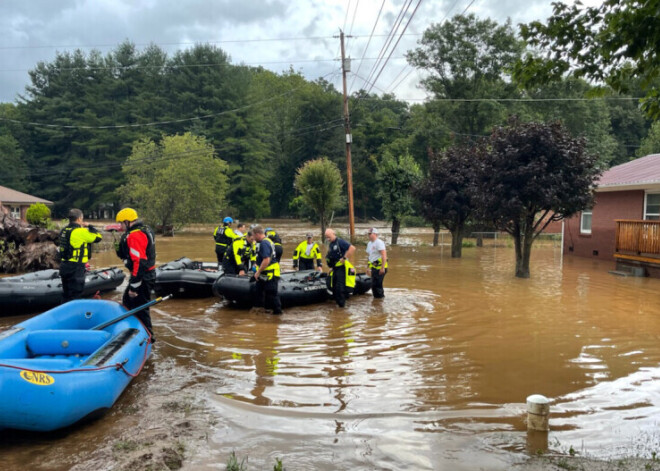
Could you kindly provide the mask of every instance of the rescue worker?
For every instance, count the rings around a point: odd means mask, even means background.
[[[306,240],[299,244],[294,251],[293,256],[293,268],[299,268],[299,270],[314,270],[314,260],[316,260],[317,266],[317,271],[322,271],[322,258],[321,251],[317,243],[313,242],[313,233],[306,233]]]
[[[151,292],[154,286],[155,278],[155,265],[156,257],[155,236],[151,228],[143,223],[138,217],[137,212],[131,208],[125,208],[117,213],[116,221],[121,223],[125,231],[120,240],[116,251],[117,255],[124,263],[130,272],[130,277],[128,285],[124,293],[122,301],[125,307],[130,310],[147,303],[151,300]],[[155,342],[149,309],[148,307],[135,314],[148,330],[151,336],[151,342]]]
[[[374,298],[384,298],[383,280],[387,272],[388,267],[386,247],[384,241],[379,238],[377,228],[369,228],[368,233],[369,241],[367,245],[366,251],[368,255],[368,266],[370,270],[372,282],[372,293]]]
[[[267,227],[265,230],[265,234],[273,243],[275,247],[276,255],[276,259],[278,263],[281,261],[281,257],[283,253],[282,241],[280,237],[273,228]]]
[[[232,274],[245,275],[249,267],[253,239],[253,235],[251,231],[248,231],[246,236],[235,239],[231,242],[223,259],[222,266],[224,274]]]
[[[227,249],[232,240],[238,237],[231,227],[233,220],[230,216],[223,219],[223,226],[216,227],[213,236],[215,241],[216,247],[215,249],[218,262],[218,267],[220,267]]]
[[[62,303],[81,298],[84,288],[87,262],[91,256],[91,249],[88,244],[97,243],[103,238],[100,233],[94,226],[83,223],[83,214],[81,210],[73,208],[68,213],[69,224],[60,232],[59,241],[59,251],[61,263],[59,270],[63,289]]]
[[[355,281],[356,271],[347,258],[352,256],[356,249],[352,244],[338,237],[333,229],[326,229],[325,236],[329,243],[329,247],[326,256],[326,260],[330,273],[330,282],[334,299],[339,307],[344,307],[345,305],[347,294],[349,294],[355,286]]]
[[[270,239],[266,237],[264,229],[260,226],[256,226],[252,231],[255,239],[258,244],[256,264],[257,269],[254,275],[257,285],[257,298],[255,304],[258,307],[264,307],[268,310],[272,309],[274,315],[282,314],[282,309],[278,289],[280,274],[280,263],[276,260],[275,245]]]

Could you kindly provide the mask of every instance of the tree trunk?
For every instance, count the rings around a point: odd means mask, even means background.
[[[434,237],[433,240],[433,246],[436,247],[438,246],[439,238],[440,222],[433,222]]]
[[[397,245],[400,228],[400,220],[395,218],[394,218],[392,222],[392,238],[391,245]]]
[[[22,221],[14,219],[4,214],[0,214],[0,273],[26,272],[59,267],[59,252],[56,244],[59,238],[59,232],[32,226]]]
[[[321,216],[320,220],[321,226],[321,240],[324,244],[326,239],[325,236],[326,226],[327,222],[325,216]]]
[[[452,236],[451,257],[454,258],[461,258],[462,254],[463,227],[461,227],[456,229],[451,232]]]
[[[519,278],[530,278],[530,268],[529,268],[533,238],[533,233],[518,231],[514,238],[514,242],[516,255],[516,271],[515,276]]]

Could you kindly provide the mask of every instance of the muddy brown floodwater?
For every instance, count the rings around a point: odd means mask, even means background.
[[[386,278],[386,299],[380,303],[368,295],[351,298],[344,310],[331,303],[288,309],[278,317],[254,310],[237,310],[214,299],[174,299],[151,309],[158,341],[144,372],[134,380],[112,410],[99,420],[53,434],[1,433],[0,458],[1,469],[61,470],[146,469],[224,469],[231,451],[252,470],[272,469],[278,456],[289,470],[439,470],[507,469],[543,449],[607,459],[633,455],[649,457],[660,449],[657,423],[660,416],[660,298],[660,280],[609,275],[612,263],[561,257],[558,241],[539,244],[532,253],[531,280],[515,279],[511,244],[503,239],[464,249],[463,259],[451,259],[449,246],[433,248],[429,229],[408,229],[397,247],[389,247],[390,271]],[[214,260],[211,227],[200,227],[172,238],[158,238],[158,264],[184,256],[197,260]],[[537,392],[552,399],[549,437],[527,436],[525,425],[525,398]],[[284,242],[285,268],[308,227],[295,223],[277,223]],[[94,266],[117,265],[113,253],[95,254]],[[0,317],[0,329],[24,320],[25,316]],[[365,268],[365,244],[358,245],[357,266]],[[119,301],[123,288],[104,297]]]

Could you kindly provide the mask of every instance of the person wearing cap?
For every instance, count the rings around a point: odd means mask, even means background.
[[[213,233],[213,237],[215,241],[215,250],[218,262],[218,267],[222,266],[222,262],[228,246],[230,245],[233,240],[239,237],[233,230],[231,227],[233,220],[230,216],[223,219],[223,225],[216,227]]]
[[[122,223],[125,231],[120,240],[116,252],[118,257],[123,260],[130,273],[130,279],[123,296],[122,302],[126,308],[130,310],[145,304],[151,300],[151,295],[155,282],[155,265],[156,259],[155,236],[152,229],[140,220],[136,211],[131,208],[124,208],[116,215],[116,221]],[[145,308],[136,315],[148,330],[151,336],[152,344],[155,340],[149,308]]]
[[[372,293],[374,298],[384,298],[384,294],[383,283],[388,267],[386,247],[384,241],[379,238],[377,228],[369,228],[368,233],[369,241],[367,245],[366,251],[368,255],[368,266],[371,272],[372,284]]]
[[[86,269],[86,265],[91,255],[91,249],[89,244],[98,243],[103,237],[94,226],[83,223],[83,214],[81,210],[74,208],[68,212],[69,224],[60,232],[59,241],[59,251],[61,263],[59,270],[63,290],[62,303],[81,298],[84,289]]]
[[[356,271],[348,259],[356,250],[355,246],[344,240],[338,237],[333,229],[326,229],[325,236],[329,243],[329,247],[326,256],[326,260],[330,273],[330,286],[332,290],[333,297],[339,307],[345,307],[346,297],[355,286]]]
[[[299,268],[300,271],[305,270],[314,270],[314,261],[316,258],[317,266],[317,271],[322,271],[322,258],[321,251],[317,243],[313,242],[313,233],[306,233],[306,240],[299,244],[294,251],[293,256],[293,268]]]

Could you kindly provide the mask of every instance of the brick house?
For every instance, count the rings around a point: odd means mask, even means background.
[[[593,207],[580,213],[564,222],[564,254],[612,261],[617,260],[617,268],[632,267],[639,267],[652,276],[660,276],[660,154],[653,154],[611,168],[605,172],[597,182]]]
[[[35,203],[42,203],[48,206],[52,206],[53,202],[24,193],[2,186],[0,186],[0,212],[7,214],[17,219],[25,220],[26,212],[29,206]]]

